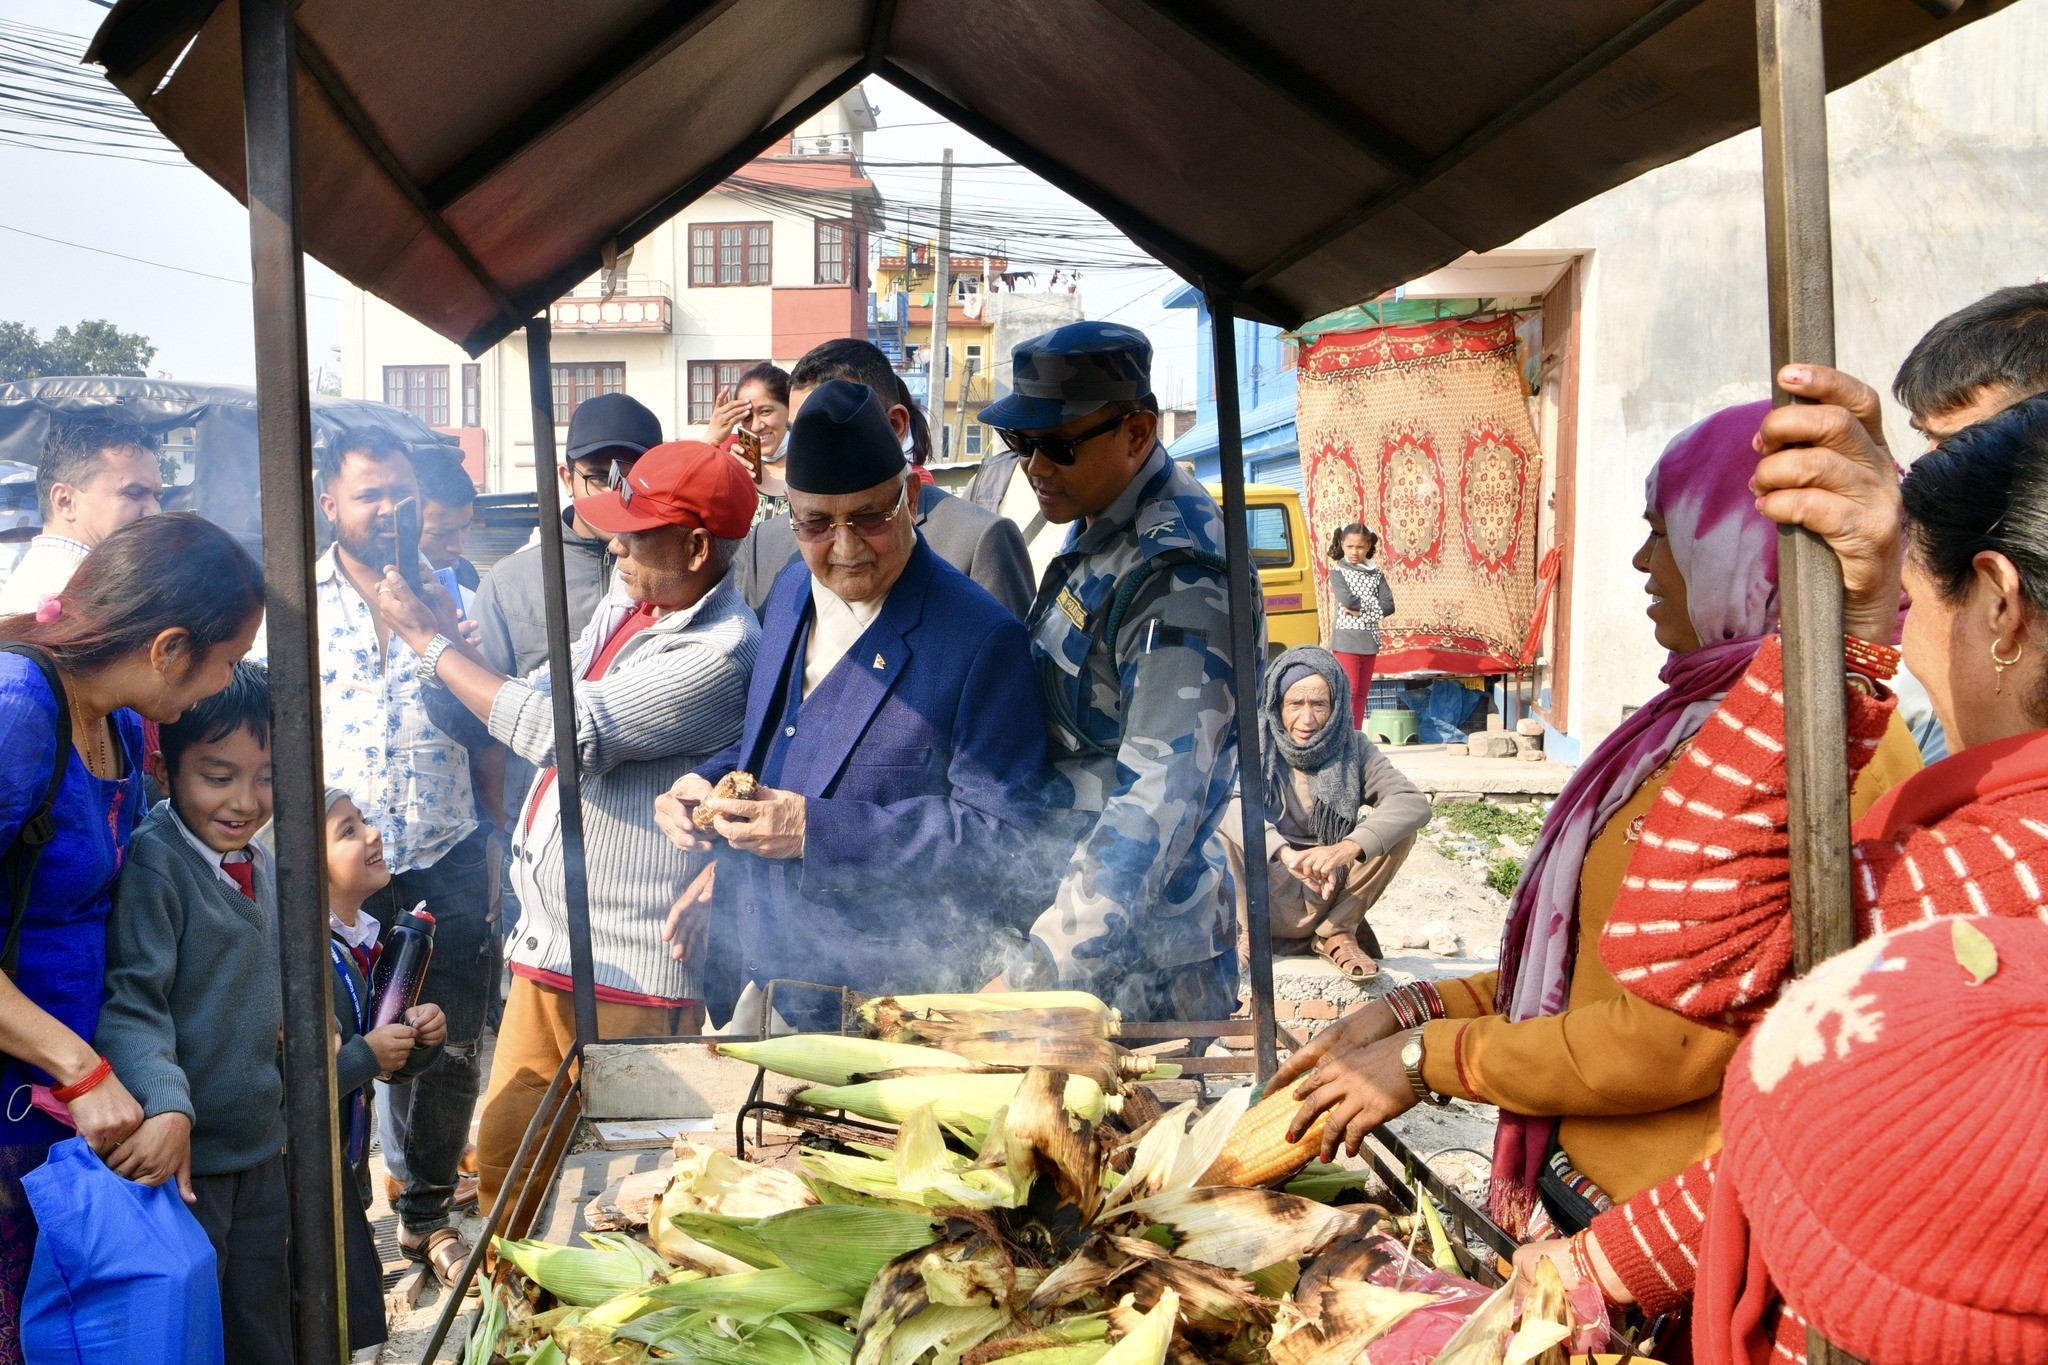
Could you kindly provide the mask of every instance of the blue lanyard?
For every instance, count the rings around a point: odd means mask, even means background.
[[[330,948],[340,981],[349,994],[351,1007],[351,1015],[355,1022],[359,1035],[367,1031],[368,1016],[354,981],[354,974],[349,970],[351,956],[331,937]]]

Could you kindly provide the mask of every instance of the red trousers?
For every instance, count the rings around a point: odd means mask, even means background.
[[[1362,729],[1369,707],[1369,690],[1375,667],[1376,655],[1333,652],[1334,657],[1344,672],[1351,685],[1354,729]]]

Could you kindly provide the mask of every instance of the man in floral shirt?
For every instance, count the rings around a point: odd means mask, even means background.
[[[392,881],[365,905],[387,931],[399,913],[423,905],[436,921],[434,952],[421,995],[444,1009],[449,1034],[442,1060],[406,1088],[380,1087],[379,1121],[388,1164],[405,1185],[398,1201],[401,1251],[432,1264],[446,1283],[459,1269],[468,1252],[448,1223],[480,1081],[478,1046],[489,991],[487,825],[478,819],[465,746],[430,720],[421,694],[443,640],[416,654],[384,619],[377,590],[386,567],[396,562],[396,506],[418,492],[413,469],[402,447],[386,432],[365,428],[344,433],[317,453],[323,511],[334,529],[335,543],[316,565],[317,620],[321,636],[322,727],[326,785],[346,791],[381,835]]]

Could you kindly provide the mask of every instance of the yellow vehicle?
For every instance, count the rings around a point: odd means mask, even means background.
[[[1260,579],[1266,616],[1269,659],[1293,646],[1320,644],[1323,639],[1312,560],[1317,548],[1310,541],[1299,491],[1285,486],[1249,483],[1244,487],[1252,564]],[[1203,486],[1221,504],[1221,483],[1208,483]]]

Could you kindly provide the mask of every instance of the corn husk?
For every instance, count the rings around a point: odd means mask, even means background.
[[[1348,1190],[1368,1188],[1376,1178],[1367,1170],[1353,1170],[1331,1163],[1316,1161],[1311,1163],[1281,1188],[1287,1193],[1325,1203],[1331,1202]]]
[[[851,1084],[855,1078],[905,1070],[951,1071],[972,1069],[975,1063],[942,1049],[844,1035],[823,1033],[786,1035],[749,1042],[717,1044],[720,1053],[783,1075],[833,1087]]]
[[[757,1323],[772,1317],[795,1313],[850,1313],[858,1303],[848,1292],[822,1284],[792,1269],[777,1267],[657,1287],[649,1292],[672,1306],[715,1313],[739,1321]]]
[[[462,1365],[488,1365],[496,1352],[507,1322],[508,1310],[504,1292],[499,1286],[488,1286],[477,1320],[465,1341]]]
[[[684,1262],[715,1275],[739,1273],[758,1268],[750,1262],[694,1238],[674,1223],[676,1214],[697,1213],[756,1219],[820,1202],[797,1174],[742,1162],[713,1148],[678,1140],[670,1182],[649,1211],[649,1234],[657,1250],[671,1260]]]
[[[705,1311],[674,1309],[665,1314],[644,1318],[620,1330],[620,1337],[643,1341],[694,1365],[850,1365],[852,1335],[823,1317],[799,1312],[748,1323]]]
[[[1014,1178],[1027,1171],[1050,1178],[1061,1201],[1078,1208],[1082,1222],[1092,1221],[1101,1200],[1101,1157],[1093,1123],[1071,1120],[1061,1101],[1071,1081],[1059,1072],[1036,1068],[1026,1073],[1006,1109],[1004,1127],[1007,1168]]]
[[[1177,1236],[1176,1255],[1244,1273],[1317,1252],[1362,1223],[1359,1214],[1264,1188],[1201,1187],[1155,1195],[1129,1205],[1121,1213],[1166,1225]]]
[[[938,1235],[938,1225],[925,1216],[879,1209],[839,1207],[811,1207],[778,1214],[755,1225],[754,1234],[789,1267],[827,1286],[855,1295],[862,1294],[887,1264],[908,1252],[932,1243]]]
[[[647,1314],[661,1310],[668,1306],[663,1300],[643,1292],[622,1295],[585,1311],[580,1318],[580,1325],[612,1330]],[[703,1278],[702,1272],[686,1268],[666,1276],[666,1283],[681,1283],[689,1280]]]
[[[1567,1355],[1564,1344],[1572,1334],[1572,1319],[1567,1292],[1555,1264],[1547,1258],[1538,1261],[1529,1278],[1529,1291],[1521,1300],[1517,1330],[1505,1348],[1503,1365],[1566,1365]]]
[[[541,1344],[526,1360],[525,1365],[568,1365],[567,1358],[557,1343],[550,1339]]]
[[[562,1302],[589,1308],[664,1280],[671,1268],[636,1239],[615,1233],[585,1233],[588,1249],[555,1245],[539,1241],[495,1239],[494,1244],[501,1257],[512,1262],[530,1280]]]
[[[946,1146],[938,1121],[930,1106],[920,1106],[901,1125],[891,1162],[897,1188],[904,1196],[921,1200],[934,1207],[945,1206],[977,1208],[1016,1207],[1022,1198],[1016,1174],[1009,1168],[991,1169],[972,1163]],[[1000,1111],[992,1121],[987,1147],[997,1146],[999,1132],[1007,1133],[1006,1111]],[[1002,1150],[1008,1150],[1005,1135]]]
[[[1271,1325],[1277,1305],[1262,1298],[1245,1276],[1167,1253],[1150,1241],[1130,1238],[1113,1238],[1113,1247],[1131,1258],[1137,1267],[1127,1282],[1138,1304],[1156,1303],[1164,1292],[1170,1291],[1179,1296],[1181,1322],[1190,1330],[1232,1336]]]
[[[1064,1008],[993,1011],[935,1010],[925,1015],[904,1016],[900,1033],[981,1065],[1022,1069],[1039,1066],[1090,1077],[1107,1090],[1113,1090],[1125,1075],[1145,1074],[1153,1069],[1153,1059],[1132,1057],[1110,1042],[1107,1017],[1096,1009]]]
[[[868,1033],[880,1039],[908,1042],[916,1041],[910,1021],[942,1014],[953,1017],[965,1014],[1052,1010],[1082,1010],[1098,1018],[1105,1036],[1115,1036],[1121,1015],[1090,994],[1072,991],[1047,991],[885,996],[863,1001],[858,1010]]]
[[[1514,1298],[1521,1286],[1518,1278],[1513,1279],[1490,1295],[1445,1344],[1432,1365],[1502,1365],[1507,1343],[1512,1333],[1515,1310]]]
[[[816,1108],[848,1111],[880,1122],[901,1123],[920,1107],[929,1106],[940,1123],[979,1139],[987,1134],[993,1114],[1010,1104],[1024,1077],[1014,1073],[964,1073],[957,1075],[906,1076],[845,1086],[808,1088],[797,1095],[799,1102]],[[1116,1101],[1086,1077],[1073,1076],[1065,1084],[1065,1107],[1081,1117],[1098,1122]]]
[[[1180,1309],[1179,1295],[1170,1288],[1164,1291],[1153,1308],[1142,1315],[1135,1324],[1101,1359],[1098,1365],[1163,1365],[1173,1336]],[[1127,1311],[1134,1307],[1134,1299],[1127,1295],[1120,1304]]]
[[[1432,1199],[1418,1181],[1414,1188],[1415,1201],[1426,1223],[1432,1244],[1432,1263],[1439,1270],[1455,1274],[1460,1273],[1462,1268],[1452,1242]]]
[[[740,1273],[748,1270],[772,1268],[785,1264],[780,1257],[761,1242],[754,1229],[761,1220],[706,1213],[681,1212],[672,1216],[668,1222],[676,1234],[718,1254],[732,1263],[732,1268],[720,1270],[715,1273]]]
[[[1274,1365],[1348,1365],[1360,1359],[1365,1347],[1394,1327],[1411,1312],[1432,1301],[1433,1295],[1389,1289],[1368,1278],[1391,1259],[1386,1238],[1349,1237],[1317,1257],[1292,1291],[1296,1314],[1281,1326],[1268,1348]]]

